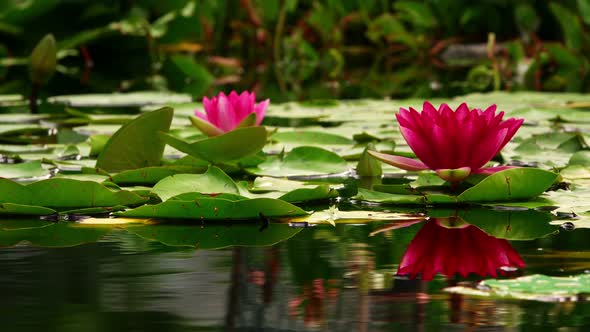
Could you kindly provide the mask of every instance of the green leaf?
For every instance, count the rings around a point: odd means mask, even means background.
[[[41,162],[38,160],[17,164],[0,164],[0,177],[12,179],[25,178],[43,177],[49,175],[49,171],[41,166]]]
[[[165,142],[176,149],[192,156],[196,158],[206,160],[213,163],[219,163],[233,161],[259,152],[265,146],[267,133],[265,127],[248,127],[234,130],[222,135],[205,139],[192,143],[188,143],[171,135],[164,133],[159,134]]]
[[[204,174],[179,174],[170,176],[163,179],[153,187],[152,192],[159,196],[164,201],[174,196],[189,192],[197,192],[203,194],[214,194],[223,193],[240,194],[239,190],[234,181],[219,168],[212,166]]]
[[[586,24],[590,24],[590,0],[577,0],[579,14],[582,19]]]
[[[192,99],[190,95],[155,91],[141,91],[143,92],[121,93],[97,94],[86,94],[68,95],[54,96],[47,99],[49,103],[61,104],[72,107],[93,107],[102,108],[125,107],[134,107],[152,105],[160,105],[191,102]]]
[[[158,166],[142,168],[124,171],[111,176],[111,181],[119,185],[154,185],[159,181],[169,176],[181,173],[201,173],[207,170],[207,166],[198,167],[179,165],[171,165],[167,166]]]
[[[37,216],[50,215],[56,213],[56,211],[52,209],[39,206],[28,205],[8,203],[0,203],[0,215],[10,215],[17,216],[15,215],[22,216],[20,215]]]
[[[571,157],[568,163],[569,166],[573,165],[590,166],[590,151],[586,150],[582,150],[574,153]]]
[[[214,81],[215,77],[202,65],[196,62],[193,57],[182,55],[173,55],[170,59],[173,64],[187,77],[191,79],[193,82],[186,91],[196,95],[200,95],[204,94]]]
[[[468,295],[483,296],[490,299],[501,298],[512,298],[524,300],[532,300],[546,302],[556,302],[560,303],[574,301],[579,299],[578,295],[585,294],[590,292],[590,275],[585,274],[565,277],[555,277],[536,274],[512,279],[504,279],[500,280],[492,279],[482,281],[477,288],[461,287],[454,287],[446,288],[445,291]]]
[[[380,177],[383,173],[382,169],[381,162],[375,158],[369,155],[368,150],[374,150],[375,148],[372,143],[367,145],[360,158],[356,168],[356,172],[358,176],[367,177]]]
[[[329,185],[320,185],[313,188],[301,188],[290,191],[279,197],[279,199],[289,202],[306,202],[311,201],[324,200],[330,198],[338,197],[338,193],[335,189],[331,189]]]
[[[131,192],[123,190],[113,191],[98,183],[90,181],[80,181],[69,179],[57,178],[53,178],[32,183],[28,185],[22,185],[7,179],[0,179],[0,203],[10,203],[24,205],[49,207],[52,208],[71,208],[94,207],[124,205],[128,206],[143,203],[145,199]]]
[[[146,239],[160,242],[169,246],[182,246],[195,247],[199,249],[218,249],[233,246],[269,246],[286,240],[292,237],[301,231],[301,228],[292,228],[285,224],[273,224],[261,231],[259,225],[238,224],[232,225],[222,225],[208,224],[203,227],[199,226],[165,225],[149,225],[145,226],[133,225],[127,226],[126,230]]]
[[[245,199],[247,200],[234,201],[216,198],[201,198],[191,201],[169,200],[156,205],[146,205],[121,213],[116,214],[122,217],[135,218],[158,218],[191,219],[196,221],[207,220],[220,220],[222,221],[235,220],[260,219],[261,215],[268,218],[281,217],[293,217],[307,215],[307,212],[289,203],[279,200],[267,198]]]
[[[578,17],[573,12],[559,4],[555,2],[550,2],[549,7],[554,15],[555,15],[563,33],[566,45],[570,48],[575,50],[579,50],[582,46],[583,38],[583,30],[580,22]]]
[[[160,132],[166,132],[169,130],[173,115],[173,109],[165,106],[164,108],[144,114],[123,126],[111,137],[100,154],[97,160],[96,167],[103,169],[110,172],[116,172],[131,169],[160,165],[165,145],[158,134]]]
[[[301,145],[350,145],[354,144],[354,141],[343,136],[327,133],[318,132],[312,131],[287,131],[283,132],[277,132],[271,136],[271,140],[283,143],[295,143]]]
[[[395,194],[380,192],[359,188],[358,193],[353,199],[387,204],[391,204],[424,205],[424,196],[410,195],[405,195]]]
[[[437,20],[435,16],[427,3],[412,1],[397,1],[393,3],[394,9],[400,12],[400,16],[416,27],[424,29],[431,29],[437,26]]]
[[[279,156],[272,156],[262,163],[252,168],[247,168],[247,171],[253,174],[258,175],[281,177],[294,176],[304,176],[328,174],[336,174],[346,172],[349,168],[345,160],[333,152],[316,147],[297,147],[292,150],[282,158]]]
[[[90,136],[88,140],[91,148],[89,154],[89,156],[95,157],[99,155],[104,149],[110,137],[109,135],[99,134],[98,135],[94,135]]]
[[[550,187],[557,178],[557,174],[539,169],[531,168],[513,168],[492,174],[474,186],[466,190],[457,197],[459,202],[486,202],[499,201],[522,200],[533,198],[541,194]]]

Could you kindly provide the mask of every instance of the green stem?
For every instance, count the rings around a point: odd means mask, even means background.
[[[38,83],[32,83],[31,93],[29,97],[29,105],[30,111],[33,115],[38,113],[38,107],[37,103],[40,86]]]

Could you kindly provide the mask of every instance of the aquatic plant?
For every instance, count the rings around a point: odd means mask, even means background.
[[[218,96],[214,96],[210,99],[206,97],[203,98],[203,107],[206,113],[195,111],[195,117],[191,117],[192,123],[200,130],[208,136],[216,136],[233,130],[240,127],[245,127],[259,125],[263,119],[270,101],[266,99],[256,104],[256,97],[254,92],[245,91],[239,94],[233,90],[229,95],[226,96],[222,91]]]
[[[402,169],[413,171],[430,169],[435,171],[439,177],[452,183],[457,183],[473,173],[491,174],[507,168],[506,166],[496,167],[484,167],[512,138],[524,121],[523,119],[510,118],[503,121],[504,112],[496,113],[496,105],[491,105],[484,112],[480,109],[470,109],[464,102],[454,111],[446,104],[441,104],[438,110],[429,102],[424,102],[422,112],[418,112],[410,106],[409,110],[402,108],[396,115],[403,137],[419,160],[369,151],[371,155],[384,162]]]

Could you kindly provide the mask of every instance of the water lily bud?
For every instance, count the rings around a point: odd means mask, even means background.
[[[55,71],[57,63],[57,48],[55,39],[52,34],[48,34],[39,42],[32,52],[30,58],[30,75],[33,82],[39,84],[44,84],[49,80]]]

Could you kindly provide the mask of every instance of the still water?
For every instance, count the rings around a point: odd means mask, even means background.
[[[457,285],[473,285],[482,278],[476,274],[499,270],[498,277],[506,278],[539,273],[555,276],[581,274],[590,269],[590,231],[582,229],[554,233],[537,239],[505,242],[503,249],[515,254],[510,263],[521,258],[526,267],[500,270],[477,265],[469,260],[492,262],[499,249],[492,244],[478,245],[480,235],[445,235],[453,241],[445,252],[444,244],[433,244],[425,227],[437,221],[432,219],[401,228],[381,223],[344,224],[294,228],[288,225],[238,225],[236,234],[231,234],[232,226],[220,226],[207,233],[208,226],[154,226],[148,229],[128,227],[104,227],[96,234],[97,242],[88,233],[71,242],[59,237],[89,230],[77,227],[57,232],[42,231],[28,223],[25,232],[15,226],[15,221],[4,221],[1,234],[0,269],[2,331],[554,331],[587,331],[590,327],[590,306],[585,302],[546,302],[509,299],[493,299],[448,293],[442,289]],[[459,275],[446,277],[439,274],[429,281],[422,280],[428,268],[442,261],[444,266],[455,265],[458,272],[465,267],[475,269],[465,278]],[[419,253],[418,260],[405,268],[419,272],[415,279],[395,274],[401,261],[407,261],[410,250]],[[251,231],[263,237],[274,229],[270,245],[263,240],[244,246],[232,246],[227,243],[241,244],[239,238]],[[179,245],[172,238],[205,247],[226,246],[220,249],[202,249]],[[207,243],[224,237],[232,240]],[[193,235],[202,237],[195,243]]]

